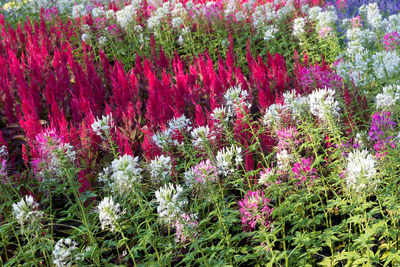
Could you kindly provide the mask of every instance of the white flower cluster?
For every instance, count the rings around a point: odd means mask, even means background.
[[[168,123],[169,129],[173,130],[171,131],[176,131],[183,132],[190,131],[192,128],[190,119],[186,118],[185,115],[182,115],[182,116],[171,119]]]
[[[93,17],[95,18],[104,16],[105,15],[105,11],[103,7],[96,7],[94,8],[93,8],[91,12]]]
[[[104,182],[109,185],[113,193],[116,193],[122,196],[130,192],[132,189],[135,183],[139,183],[141,180],[141,174],[142,170],[139,166],[139,158],[137,157],[133,158],[132,156],[126,154],[116,159],[114,159],[111,165],[111,170],[105,168],[103,175],[100,175],[99,180]],[[111,171],[111,176],[107,175]]]
[[[183,142],[179,142],[178,140],[174,139],[174,136],[178,133],[184,134],[185,133],[189,132],[192,128],[190,119],[186,118],[184,114],[182,116],[171,119],[168,123],[168,128],[160,132],[156,132],[152,137],[152,139],[157,146],[162,149],[166,149],[170,146],[176,146],[178,147],[183,145]]]
[[[368,52],[367,49],[376,39],[376,33],[368,29],[364,29],[357,27],[353,28],[351,28],[347,29],[346,33],[346,37],[348,40],[346,51],[346,53],[350,58],[354,57],[357,53]]]
[[[53,253],[53,257],[54,259],[53,264],[58,267],[74,266],[77,262],[83,260],[82,254],[78,252],[78,244],[77,242],[70,239],[71,238],[65,238],[67,239],[62,239],[57,242],[54,248]]]
[[[0,148],[0,157],[2,157],[4,159],[8,157],[8,150],[6,146],[5,145],[1,145]]]
[[[311,20],[317,20],[318,15],[322,12],[322,8],[318,6],[314,6],[314,7],[308,9],[308,15]]]
[[[263,124],[269,127],[271,127],[275,126],[278,128],[279,128],[282,122],[282,118],[281,116],[285,111],[285,106],[279,103],[274,103],[268,107],[265,113],[263,120]]]
[[[99,118],[96,119],[91,125],[92,130],[98,135],[101,136],[103,136],[103,132],[104,133],[108,134],[111,127],[112,129],[113,125],[113,120],[111,115],[109,114],[105,116],[103,115],[101,119]]]
[[[285,149],[282,149],[278,151],[276,155],[277,157],[277,167],[280,171],[284,172],[288,172],[291,168],[292,164],[294,161],[294,156],[289,152]]]
[[[175,186],[171,183],[162,187],[157,191],[155,192],[156,200],[158,204],[157,211],[161,220],[168,224],[175,222],[183,210],[183,207],[187,204],[187,200],[183,195],[183,188],[179,185]]]
[[[211,130],[210,129],[208,125],[204,126],[200,126],[195,128],[191,131],[192,142],[194,147],[200,148],[204,148],[205,143],[207,142],[211,142],[211,141],[216,139],[215,133]]]
[[[224,95],[225,102],[227,107],[230,111],[228,112],[234,113],[236,109],[241,108],[242,110],[245,106],[248,109],[252,108],[251,107],[251,103],[249,100],[249,95],[247,91],[242,89],[240,85],[234,87],[230,87],[227,91]]]
[[[293,25],[293,35],[298,38],[300,39],[303,35],[304,37],[305,31],[306,22],[305,18],[299,17],[295,19],[294,18]]]
[[[242,154],[242,148],[241,148],[237,146],[233,145],[229,148],[225,147],[217,152],[216,159],[216,166],[219,173],[224,175],[227,176],[235,172],[235,168],[243,161]]]
[[[390,108],[396,104],[396,103],[400,98],[400,85],[390,85],[383,87],[382,92],[383,90],[383,92],[376,95],[376,108],[379,109],[385,109],[389,110]]]
[[[271,179],[275,174],[275,170],[270,168],[266,169],[265,168],[264,172],[261,172],[260,177],[258,183],[259,184],[264,185],[268,185],[270,183]]]
[[[379,9],[377,3],[370,3],[367,5],[363,5],[359,8],[360,14],[366,15],[367,21],[373,28],[378,29],[380,28],[382,21],[382,14],[381,14]]]
[[[36,140],[38,144],[40,151],[40,156],[37,161],[34,162],[34,170],[38,180],[43,181],[44,180],[51,183],[59,181],[60,178],[63,177],[65,169],[75,165],[76,157],[76,153],[74,150],[73,146],[68,143],[64,143],[58,136],[54,136],[55,132],[52,130],[48,130],[36,136]]]
[[[41,221],[43,217],[43,212],[38,210],[39,206],[35,201],[32,196],[26,196],[18,202],[12,205],[13,210],[13,214],[19,223],[23,232],[26,230],[31,231],[38,230],[40,227]]]
[[[333,7],[335,6],[328,6],[326,10],[318,13],[316,18],[317,22],[317,25],[318,29],[326,28],[330,27],[334,27],[335,24],[338,18],[336,11],[337,10]]]
[[[278,28],[274,25],[269,25],[265,27],[264,36],[264,40],[267,41],[271,40],[275,38],[275,34],[278,32]]]
[[[283,104],[278,103],[270,105],[266,111],[263,120],[264,125],[270,127],[274,127],[277,129],[282,127],[282,116],[284,115],[289,117],[294,121],[301,119],[308,109],[308,101],[307,97],[297,94],[295,90],[293,90],[283,94],[284,100]]]
[[[237,86],[229,88],[225,94],[224,93],[225,106],[218,107],[213,110],[211,116],[215,121],[217,123],[217,127],[222,128],[227,125],[229,126],[232,122],[233,123],[236,117],[236,113],[238,110],[243,111],[251,108],[251,103],[249,99],[249,94],[246,90],[242,90],[241,86],[237,84]]]
[[[216,126],[219,128],[226,128],[224,127],[232,123],[233,123],[234,117],[234,113],[233,115],[227,107],[221,106],[223,107],[218,107],[214,109],[211,115],[211,116],[216,123]]]
[[[396,51],[381,51],[383,52],[378,52],[374,54],[373,54],[371,59],[373,64],[372,68],[374,72],[375,77],[378,79],[382,80],[389,79],[395,75],[399,75],[397,74],[400,73],[400,57],[398,56]]]
[[[113,232],[114,232],[119,219],[121,215],[125,213],[125,210],[122,210],[120,204],[118,203],[114,203],[114,201],[112,197],[105,197],[99,204],[97,207],[97,211],[99,214],[99,219],[101,223],[101,226],[102,230],[109,229]]]
[[[365,150],[360,151],[356,150],[348,155],[346,170],[346,182],[348,187],[358,192],[362,191],[365,188],[372,188],[376,187],[379,181],[376,177],[377,172],[375,166],[375,161],[374,157]]]
[[[362,52],[358,52],[354,54],[352,61],[343,60],[338,64],[336,68],[337,74],[345,80],[353,82],[357,86],[362,86],[370,84],[374,81],[374,77],[372,75],[368,75],[368,71],[370,63],[370,59],[368,57],[368,51],[364,50]]]
[[[194,169],[192,166],[191,168],[184,172],[185,183],[188,188],[193,188],[195,184],[195,175],[196,175],[194,171]]]
[[[169,180],[171,176],[172,166],[171,158],[170,157],[166,157],[163,155],[159,156],[157,156],[151,161],[149,166],[150,168],[150,173],[152,178],[154,182],[159,183],[164,182]]]
[[[76,18],[81,17],[86,15],[87,13],[85,6],[82,4],[76,4],[78,5],[74,5],[72,9],[72,17]]]
[[[266,24],[271,22],[277,19],[278,17],[276,13],[273,9],[270,3],[265,3],[267,4],[257,6],[254,11],[252,15],[253,25],[256,30],[257,28],[257,31],[261,31],[266,25]]]
[[[158,7],[156,11],[152,13],[152,14],[148,20],[147,22],[148,24],[148,28],[151,30],[155,30],[159,28],[162,22],[171,12],[171,2],[167,1],[168,2],[164,2],[162,6]]]
[[[169,129],[165,129],[165,130],[158,132],[155,133],[152,137],[153,142],[157,145],[156,146],[162,149],[167,149],[171,143],[172,144],[173,144],[172,137],[172,131]]]
[[[101,45],[102,46],[106,44],[108,40],[107,41],[107,37],[103,36],[100,36],[98,39],[99,45]]]
[[[118,23],[124,30],[128,31],[129,29],[135,21],[135,14],[136,14],[139,7],[139,1],[131,1],[131,4],[126,6],[122,9],[116,12],[116,19]]]
[[[339,103],[335,99],[335,90],[328,88],[330,89],[324,88],[326,89],[318,89],[313,92],[308,96],[310,112],[320,120],[325,123],[327,123],[331,117],[333,119],[338,119],[340,116],[339,110],[340,111]]]
[[[303,118],[303,116],[308,109],[308,98],[299,94],[294,90],[290,91],[285,93],[283,93],[284,101],[284,106],[287,113],[291,116],[292,120],[297,120]]]

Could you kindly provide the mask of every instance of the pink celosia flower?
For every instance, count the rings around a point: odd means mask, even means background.
[[[295,163],[293,168],[292,170],[295,175],[295,178],[300,180],[296,183],[298,184],[296,185],[305,184],[307,181],[310,185],[314,179],[315,180],[317,172],[315,168],[311,169],[311,165],[312,163],[310,158],[304,159],[304,158],[299,162]]]
[[[194,239],[198,234],[198,232],[194,230],[196,229],[198,225],[197,221],[193,219],[194,215],[191,216],[185,213],[183,213],[175,223],[174,225],[176,229],[176,241],[177,243],[186,244],[193,241],[193,237]]]
[[[258,222],[259,223],[267,228],[271,227],[270,222],[270,217],[272,213],[273,209],[268,206],[270,200],[264,196],[264,192],[262,190],[261,193],[258,190],[253,192],[249,191],[245,196],[245,198],[239,201],[240,210],[243,229],[250,231],[254,230]]]

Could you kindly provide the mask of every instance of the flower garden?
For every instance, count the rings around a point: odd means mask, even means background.
[[[216,0],[212,1],[194,0],[0,0],[0,262],[3,266],[400,266],[400,125],[400,1],[392,0]]]

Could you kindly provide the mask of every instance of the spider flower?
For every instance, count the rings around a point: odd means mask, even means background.
[[[250,191],[246,193],[245,198],[239,201],[240,210],[242,225],[245,230],[251,231],[255,229],[257,224],[263,225],[267,228],[271,227],[270,217],[272,213],[273,209],[269,205],[270,200],[264,196],[264,192],[256,191]]]

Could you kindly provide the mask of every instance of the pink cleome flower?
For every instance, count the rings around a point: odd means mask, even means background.
[[[396,49],[400,43],[400,37],[398,33],[396,32],[393,32],[385,34],[383,43],[384,43],[386,50],[388,51]]]
[[[262,190],[261,192],[257,190],[258,191],[249,191],[245,196],[245,198],[239,201],[242,225],[244,230],[252,231],[256,228],[257,223],[259,223],[267,228],[271,227],[269,217],[271,216],[273,209],[269,207],[270,200],[264,196],[264,192]]]
[[[317,172],[315,168],[311,169],[311,165],[312,163],[310,158],[304,159],[304,158],[299,162],[295,163],[293,168],[292,171],[295,175],[295,178],[300,180],[297,183],[297,185],[303,184],[307,182],[311,183],[315,180]]]

